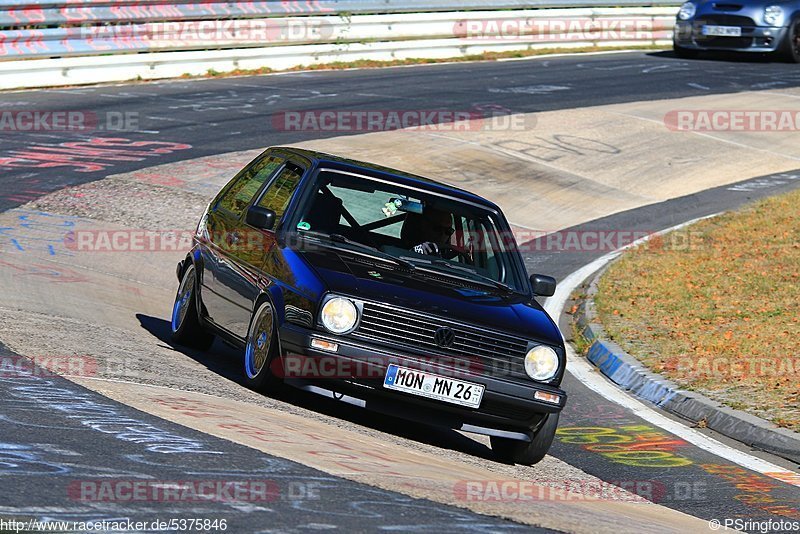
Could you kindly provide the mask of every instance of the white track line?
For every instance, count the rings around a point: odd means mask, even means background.
[[[800,474],[794,472],[729,446],[679,422],[670,419],[632,396],[608,380],[589,362],[576,354],[571,344],[567,344],[568,371],[590,389],[605,398],[629,410],[639,417],[669,432],[702,449],[748,469],[795,486],[800,487]],[[585,280],[618,256],[626,249],[643,243],[651,237],[683,228],[700,220],[717,216],[715,214],[678,225],[641,239],[597,259],[569,275],[559,284],[555,295],[547,300],[544,307],[555,320],[561,315],[568,299],[575,289]]]

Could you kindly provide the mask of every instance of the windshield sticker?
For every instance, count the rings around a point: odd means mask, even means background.
[[[297,229],[306,231],[311,230],[311,226],[308,222],[302,221],[297,224]]]
[[[390,198],[388,202],[383,206],[382,210],[385,216],[389,217],[393,215],[398,211],[420,214],[423,214],[423,206],[422,202],[412,200],[404,198]]]
[[[390,217],[394,215],[397,211],[398,207],[395,202],[390,201],[385,204],[381,209],[385,217]]]

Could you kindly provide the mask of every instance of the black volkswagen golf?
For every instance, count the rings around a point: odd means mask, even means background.
[[[415,175],[362,162],[296,148],[278,147],[267,149],[233,178],[209,205],[198,226],[192,251],[177,267],[179,285],[171,320],[174,341],[201,350],[210,347],[215,335],[243,349],[244,376],[248,386],[267,393],[286,384],[391,415],[490,436],[493,451],[503,461],[532,465],[542,459],[551,445],[567,395],[559,387],[565,371],[566,356],[561,332],[534,297],[553,295],[556,281],[543,275],[528,276],[508,223],[496,205],[474,194]]]

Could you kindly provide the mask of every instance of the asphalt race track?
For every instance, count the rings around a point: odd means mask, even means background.
[[[532,60],[340,71],[0,93],[0,109],[92,112],[99,118],[102,128],[81,132],[0,132],[0,212],[11,210],[58,190],[162,164],[270,146],[348,135],[342,132],[283,131],[274,118],[287,111],[417,109],[502,110],[506,113],[550,112],[606,105],[800,87],[800,69],[788,64],[720,58],[696,61],[678,60],[667,53],[634,53],[557,57]],[[267,532],[335,528],[351,530],[499,531],[524,528],[519,524],[347,480],[163,420],[108,399],[56,375],[35,380],[19,377],[0,380],[0,474],[19,491],[0,500],[2,516],[72,519],[181,517],[228,517],[235,531]],[[643,498],[702,519],[744,518],[754,521],[800,519],[800,487],[744,468],[669,433],[592,391],[569,374],[563,385],[570,396],[551,455],[610,484],[640,482],[648,487]],[[164,480],[264,478],[274,481],[279,497],[251,505],[201,502],[178,510],[151,503],[96,503],[91,511],[74,505],[68,485],[76,479],[99,480],[107,477]],[[746,179],[739,186],[725,185],[622,211],[574,226],[569,231],[616,229],[656,231],[799,187],[795,174],[766,175]],[[525,253],[529,270],[554,275],[560,280],[608,251],[561,252],[546,250]],[[179,452],[160,456],[157,464],[145,453],[158,442],[120,437],[124,433],[91,422],[92,405],[106,416],[125,418],[151,435],[170,436]],[[310,410],[390,434],[393,425],[381,418],[319,399],[302,396],[291,400]],[[665,454],[633,461],[587,450],[593,435],[614,433]],[[490,466],[492,461],[486,446],[454,433],[400,430],[402,437],[471,454]],[[321,499],[292,499],[285,497],[296,481],[319,489]],[[236,381],[236,366],[223,358],[214,371]],[[757,451],[756,456],[797,473],[798,465]],[[107,117],[127,117],[126,129],[116,130]],[[164,324],[151,322],[142,326],[158,337]],[[562,328],[568,336],[568,317],[561,317]],[[0,344],[1,356],[15,357]],[[76,399],[86,405],[76,413]]]
[[[0,423],[4,439],[0,451],[3,480],[17,491],[7,491],[0,509],[4,519],[87,522],[102,521],[151,521],[186,517],[225,518],[231,532],[296,532],[337,527],[353,531],[390,528],[412,531],[421,523],[440,532],[522,530],[520,525],[409,497],[321,473],[313,469],[166,422],[114,402],[58,376],[5,377],[1,384],[4,408]],[[199,483],[224,482],[231,502],[212,501],[186,494],[152,493],[152,499],[123,502],[103,498],[104,483],[115,480],[137,481],[157,480],[167,493],[169,485],[197,481],[197,494],[201,491]],[[90,497],[95,500],[94,510],[75,509],[75,503]],[[237,491],[246,496],[247,506],[233,501]],[[14,356],[0,345],[0,354],[8,358]],[[154,457],[153,452],[167,453]]]

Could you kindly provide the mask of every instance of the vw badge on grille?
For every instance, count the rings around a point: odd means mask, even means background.
[[[435,331],[434,336],[434,340],[437,345],[442,348],[446,348],[450,347],[453,343],[455,339],[455,333],[450,328],[444,327],[440,327]]]

